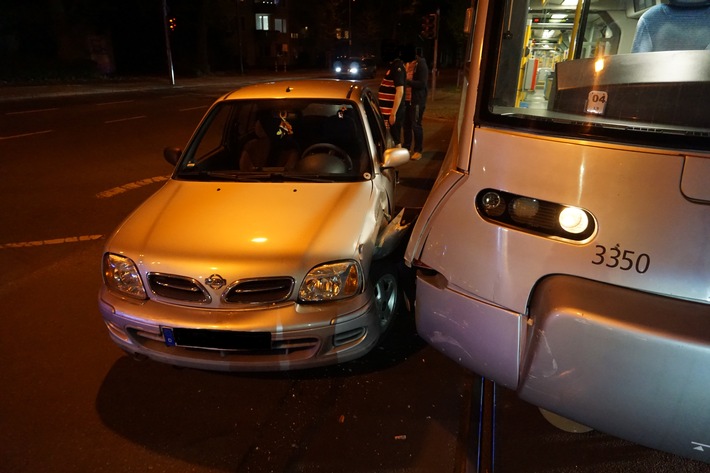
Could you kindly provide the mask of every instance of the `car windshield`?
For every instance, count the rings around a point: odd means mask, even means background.
[[[710,92],[710,37],[710,6],[697,7],[698,0],[675,0],[668,5],[646,0],[583,0],[573,1],[509,0],[496,3],[497,12],[496,31],[491,36],[498,53],[487,55],[489,63],[484,114],[492,121],[565,133],[583,132],[590,135],[614,135],[624,140],[676,142],[680,146],[706,147],[710,131],[707,109]]]
[[[197,131],[178,167],[175,176],[179,179],[210,181],[348,181],[369,179],[373,172],[370,152],[362,120],[353,103],[344,101],[267,99],[263,100],[229,100],[220,103],[210,112]]]

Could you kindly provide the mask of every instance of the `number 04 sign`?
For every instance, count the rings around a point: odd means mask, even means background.
[[[606,105],[608,97],[607,92],[601,91],[590,91],[588,95],[586,106],[586,113],[598,114],[600,115],[604,114]]]

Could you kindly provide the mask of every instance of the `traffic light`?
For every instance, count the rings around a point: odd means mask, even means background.
[[[422,29],[421,36],[426,39],[434,39],[437,35],[437,24],[438,16],[435,12],[424,16],[422,20]]]
[[[176,29],[176,18],[174,17],[172,17],[168,19],[168,25],[170,30],[173,31]]]

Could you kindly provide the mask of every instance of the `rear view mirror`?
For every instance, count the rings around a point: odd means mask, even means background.
[[[406,163],[410,160],[410,154],[408,149],[404,148],[392,148],[385,150],[384,157],[382,164],[382,168],[391,168],[400,166]]]
[[[182,152],[182,148],[172,147],[166,147],[163,151],[163,155],[166,161],[172,165],[176,165],[181,156]]]

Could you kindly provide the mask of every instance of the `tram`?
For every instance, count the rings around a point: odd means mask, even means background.
[[[477,0],[468,11],[469,46],[461,104],[451,143],[437,180],[416,223],[405,253],[405,262],[416,271],[416,320],[418,333],[435,348],[462,365],[538,407],[553,423],[597,430],[656,449],[710,463],[710,0],[557,0]]]

